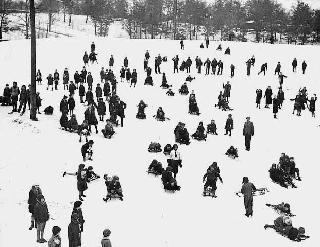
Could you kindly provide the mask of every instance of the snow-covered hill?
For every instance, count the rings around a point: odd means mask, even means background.
[[[82,237],[82,246],[100,246],[103,228],[109,227],[112,231],[111,238],[113,246],[126,246],[131,245],[163,247],[220,245],[218,246],[315,246],[319,244],[317,212],[320,205],[317,197],[319,124],[319,117],[311,118],[311,113],[304,111],[300,118],[292,114],[293,103],[289,99],[294,97],[300,87],[306,86],[310,95],[319,92],[318,73],[318,60],[320,48],[316,46],[296,46],[222,42],[223,49],[230,45],[231,57],[215,50],[219,43],[211,43],[209,49],[199,49],[199,42],[185,42],[185,50],[181,51],[177,41],[112,39],[95,39],[99,64],[89,66],[88,70],[92,72],[95,84],[100,81],[99,72],[102,66],[107,67],[109,57],[112,53],[115,58],[115,73],[118,77],[125,55],[129,60],[129,67],[138,69],[138,82],[136,88],[130,88],[128,84],[118,82],[119,97],[127,103],[126,116],[123,128],[116,128],[116,135],[109,141],[100,134],[93,134],[91,138],[95,141],[93,161],[85,164],[92,165],[98,174],[118,174],[124,193],[124,201],[111,201],[106,204],[102,199],[107,192],[102,179],[90,184],[82,209],[86,221]],[[49,240],[52,226],[59,225],[62,229],[62,246],[68,246],[67,228],[69,223],[73,202],[77,200],[76,178],[71,176],[62,177],[63,170],[74,172],[82,161],[78,136],[59,130],[59,102],[66,91],[49,91],[42,85],[37,88],[43,99],[43,108],[51,104],[55,109],[53,116],[39,115],[39,122],[33,122],[28,119],[28,112],[22,117],[16,114],[8,115],[12,108],[0,107],[0,246],[37,246],[35,230],[29,231],[30,218],[27,202],[29,190],[34,183],[40,184],[48,204],[52,219],[47,224],[44,237]],[[183,161],[183,168],[178,172],[177,180],[182,189],[173,195],[163,191],[160,179],[146,173],[147,168],[154,157],[166,165],[166,159],[162,153],[152,154],[147,152],[149,142],[156,141],[165,144],[174,142],[173,130],[179,120],[185,123],[190,133],[194,132],[199,122],[209,123],[210,119],[216,119],[219,136],[209,136],[207,142],[194,141],[188,146],[179,146]],[[56,69],[61,73],[66,66],[72,74],[82,68],[82,55],[89,47],[92,40],[87,38],[69,39],[38,39],[37,66],[45,77]],[[201,115],[197,116],[188,115],[188,97],[179,95],[177,91],[186,78],[186,73],[173,74],[173,63],[170,59],[178,53],[181,61],[189,56],[193,59],[198,55],[203,59],[215,57],[224,61],[224,72],[222,76],[196,74],[194,62],[190,73],[197,78],[188,86],[195,91]],[[0,43],[1,92],[6,83],[18,82],[19,86],[29,83],[30,54],[29,41],[24,40]],[[270,230],[264,230],[263,225],[272,222],[278,215],[264,204],[290,202],[294,215],[293,226],[304,226],[311,238],[301,243],[294,243]],[[258,87],[264,90],[269,84],[276,93],[279,81],[273,74],[277,61],[282,62],[282,71],[289,77],[284,81],[285,101],[277,119],[273,118],[272,109],[255,109],[255,92]],[[297,189],[284,189],[270,181],[268,171],[272,163],[277,162],[281,152],[294,156],[302,178]],[[173,84],[174,97],[168,97],[160,87],[162,75],[153,75],[155,87],[144,86],[143,58],[146,48],[151,52],[151,66],[153,66],[153,58],[159,54],[167,56],[169,61],[161,65],[161,70],[166,73],[169,84]],[[254,217],[248,220],[244,215],[243,200],[234,195],[240,189],[243,176],[247,176],[258,187],[269,187],[270,193],[254,198]],[[233,109],[234,129],[232,137],[224,136],[224,126],[228,113],[214,108],[219,92],[228,79],[232,85],[230,105]],[[217,199],[202,197],[202,178],[207,168],[214,160],[219,164],[224,184],[218,182]],[[250,116],[255,126],[255,135],[252,140],[252,148],[250,152],[245,151],[242,129],[246,116]],[[147,120],[136,120],[137,105],[141,98],[150,106],[146,109]],[[239,148],[239,160],[231,160],[223,154],[231,144]],[[256,58],[256,64],[250,77],[246,76],[245,61],[254,54]],[[158,122],[152,117],[160,105],[171,121]],[[79,122],[83,121],[85,108],[76,95],[76,114]],[[296,74],[291,72],[291,61],[295,56],[299,61],[299,70]],[[260,65],[268,61],[267,76],[257,75]],[[307,75],[302,75],[300,68],[302,60],[308,61]],[[231,79],[229,67],[232,62],[236,66],[235,77]],[[105,125],[99,122],[99,131]]]

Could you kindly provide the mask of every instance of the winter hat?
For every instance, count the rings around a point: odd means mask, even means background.
[[[110,236],[111,232],[109,229],[105,229],[103,232],[103,236],[106,237]]]
[[[54,236],[60,233],[61,229],[59,226],[55,226],[52,228],[52,232]]]
[[[93,140],[89,140],[88,144],[89,143],[90,144],[94,144],[94,141]]]
[[[79,168],[82,169],[85,167],[85,164],[79,164]]]
[[[77,208],[81,206],[82,204],[82,202],[81,201],[78,201],[74,202],[74,208]]]
[[[93,168],[94,167],[90,166],[89,165],[88,170],[93,170]]]

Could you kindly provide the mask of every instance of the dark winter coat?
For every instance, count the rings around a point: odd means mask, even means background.
[[[74,93],[76,89],[76,85],[72,83],[69,85],[69,91],[70,95],[74,95]]]
[[[29,195],[28,202],[29,206],[28,208],[30,213],[33,214],[34,210],[34,206],[35,206],[37,202],[36,198],[37,200],[37,195],[34,193],[32,189],[29,191]]]
[[[126,80],[128,80],[128,82],[131,78],[131,72],[128,70],[126,73]]]
[[[101,98],[102,96],[102,88],[99,86],[97,86],[95,91],[96,95],[97,98]]]
[[[273,114],[277,114],[278,113],[279,105],[279,100],[276,98],[274,98],[273,101]]]
[[[39,108],[43,105],[41,103],[42,101],[42,100],[38,94],[36,97],[36,107]]]
[[[249,135],[253,136],[254,134],[254,126],[252,122],[250,121],[246,121],[243,128],[243,135],[246,136],[244,135]]]
[[[256,103],[259,104],[260,104],[262,96],[262,90],[256,90]]]
[[[89,111],[89,107],[85,112],[85,118],[88,122],[89,125],[97,125],[98,123],[95,113],[95,109],[96,108],[92,107],[92,111]]]
[[[93,94],[92,91],[87,91],[86,96],[86,101],[88,102],[92,102],[94,97],[93,98]]]
[[[54,74],[54,79],[56,82],[59,81],[60,77],[59,79],[59,74],[60,73],[56,72]]]
[[[223,96],[226,97],[230,97],[231,85],[229,84],[225,84],[224,86],[223,84],[224,91]]]
[[[125,78],[125,74],[126,72],[124,68],[123,67],[120,71],[120,76],[121,78]]]
[[[104,96],[108,96],[110,93],[110,84],[107,82],[105,82],[103,88],[103,90]]]
[[[111,245],[112,247],[111,242],[108,237],[104,237],[101,241],[101,247],[111,247]]]
[[[19,101],[22,102],[27,102],[28,98],[27,95],[27,91],[25,90],[21,90]]]
[[[122,101],[121,100],[117,106],[117,112],[118,116],[119,116],[124,118],[125,116],[124,111],[126,108],[126,103]]]
[[[269,89],[268,87],[265,91],[264,97],[266,98],[266,104],[271,104],[272,102],[272,95],[273,93],[271,88]]]
[[[70,97],[68,100],[69,111],[70,110],[74,110],[75,106],[75,102],[74,98]]]
[[[126,57],[124,60],[124,67],[128,67],[128,59]]]
[[[75,222],[71,222],[68,227],[68,233],[69,243],[69,247],[77,247],[81,246],[81,234],[79,226],[79,224]]]
[[[87,76],[87,82],[89,86],[92,86],[93,82],[93,78],[91,74]]]
[[[110,57],[109,61],[109,65],[111,68],[114,64],[114,58],[112,57]]]
[[[79,87],[79,96],[85,96],[85,89],[84,85],[81,84]]]
[[[131,77],[132,79],[131,78],[131,83],[136,84],[137,82],[137,72],[133,72]]]
[[[233,119],[232,118],[228,118],[226,121],[225,128],[227,130],[232,130],[233,128]]]
[[[9,87],[6,87],[5,89],[4,87],[3,96],[9,98],[11,95],[11,91]]]
[[[68,84],[69,80],[69,73],[68,72],[64,72],[63,77],[63,84]]]
[[[106,113],[106,105],[104,101],[99,101],[98,104],[97,111],[99,116],[101,115],[105,115]]]
[[[53,80],[55,79],[51,76],[49,76],[47,77],[48,85],[53,85]]]
[[[81,72],[80,78],[81,76],[82,81],[84,81],[87,76],[87,72],[86,69],[83,69]]]
[[[80,83],[81,79],[81,76],[77,73],[75,73],[74,76],[74,81],[76,84]]]
[[[63,99],[62,99],[60,103],[60,112],[67,114],[69,110],[68,107],[68,101],[67,101]]]
[[[38,201],[37,202],[34,207],[34,215],[33,213],[36,222],[40,222],[43,223],[49,220],[49,214],[48,210],[47,205],[46,203],[42,203]]]

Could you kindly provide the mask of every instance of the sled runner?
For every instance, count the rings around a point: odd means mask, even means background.
[[[209,188],[206,188],[206,190],[204,190],[202,195],[205,196],[203,197],[210,196],[215,198],[218,196],[214,195],[213,191],[211,187],[207,187]]]

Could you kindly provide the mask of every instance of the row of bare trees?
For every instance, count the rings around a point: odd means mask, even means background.
[[[233,39],[236,33],[238,38],[243,38],[248,31],[254,31],[256,40],[264,40],[266,36],[274,40],[283,36],[293,40],[300,39],[303,43],[312,37],[319,42],[320,36],[320,10],[314,10],[307,4],[299,0],[291,10],[286,10],[275,0],[216,0],[209,3],[203,0],[81,0],[38,0],[36,8],[38,12],[48,13],[48,28],[50,32],[55,13],[62,12],[64,22],[72,23],[72,15],[77,14],[87,15],[86,24],[90,19],[94,26],[96,35],[106,36],[110,23],[117,19],[122,20],[131,38],[159,38],[163,37],[175,39],[185,38],[194,39],[201,35],[212,37],[219,32],[222,39]],[[0,40],[3,31],[7,31],[9,26],[8,15],[15,10],[28,10],[28,0],[22,0],[18,3],[11,0],[0,0]],[[28,27],[29,23],[28,12],[22,18],[26,26],[26,38],[28,38]]]

